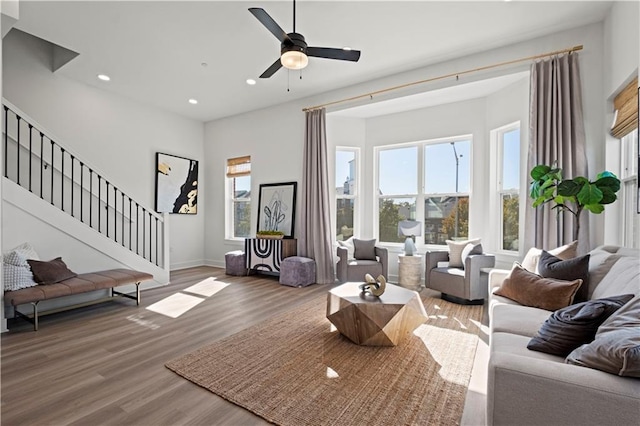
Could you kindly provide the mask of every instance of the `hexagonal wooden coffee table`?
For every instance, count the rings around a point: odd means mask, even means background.
[[[378,297],[362,294],[359,288],[360,282],[347,282],[329,291],[327,299],[327,318],[338,330],[342,334],[357,344],[371,346],[396,346],[420,325],[427,320],[427,314],[418,293],[392,284],[387,284],[385,292],[382,296]]]

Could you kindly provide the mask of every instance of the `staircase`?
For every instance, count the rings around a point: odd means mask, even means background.
[[[3,130],[2,139],[3,161],[3,197],[6,202],[12,203],[26,212],[39,212],[35,216],[128,267],[152,273],[158,282],[168,283],[169,265],[169,235],[166,217],[139,203],[90,165],[50,136],[31,119],[5,100],[3,104]]]

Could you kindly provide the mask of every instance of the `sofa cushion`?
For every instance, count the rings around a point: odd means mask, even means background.
[[[342,240],[337,241],[338,245],[347,249],[348,255],[347,259],[351,259],[354,258],[354,250],[353,237],[351,237],[346,240],[342,241]]]
[[[375,252],[376,239],[368,240],[353,239],[354,251],[354,258],[360,260],[377,260]]]
[[[77,276],[77,274],[67,268],[66,264],[62,261],[61,257],[59,257],[49,261],[28,260],[28,262],[31,267],[35,281],[41,284],[53,284]]]
[[[633,295],[628,294],[609,298],[592,300],[572,305],[555,311],[543,324],[528,344],[527,348],[533,350],[566,357],[569,353],[578,347],[594,340],[598,327],[611,315],[617,310],[632,299]]]
[[[460,241],[446,240],[446,244],[448,245],[449,253],[449,266],[459,268],[463,267],[462,256],[462,252],[466,246],[470,243],[476,244],[480,243],[481,239],[472,239],[470,240],[462,240]]]
[[[573,303],[573,300],[578,289],[583,281],[579,279],[572,281],[568,281],[542,277],[527,270],[516,262],[510,274],[503,282],[495,294],[509,298],[518,302],[523,305],[535,307],[552,311],[565,307]]]
[[[521,263],[522,267],[531,272],[538,273],[538,263],[541,255],[542,249],[536,248],[530,248]],[[549,253],[560,258],[560,259],[567,260],[577,256],[578,241],[573,241],[573,242],[547,251],[550,252]]]
[[[593,290],[591,297],[595,299],[624,294],[640,294],[640,258],[628,256],[624,256],[616,261],[608,273],[604,276],[600,282]]]
[[[588,288],[589,264],[590,254],[565,260],[555,256],[544,250],[542,251],[538,265],[539,273],[542,277],[549,278],[554,278],[564,280],[570,280],[581,279],[583,283],[578,290],[575,297],[574,302],[585,302],[588,298]]]
[[[567,363],[593,368],[622,376],[635,377],[640,378],[640,294],[608,318],[600,327],[593,342],[581,346],[569,354],[566,360]]]
[[[510,333],[525,336],[529,339],[537,333],[541,326],[549,317],[549,311],[538,308],[524,306],[517,304],[513,305],[509,304],[501,304],[494,306],[490,323],[490,327],[491,333],[502,332]]]

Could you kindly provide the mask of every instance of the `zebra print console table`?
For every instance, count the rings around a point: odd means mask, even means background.
[[[270,275],[279,276],[280,272],[280,267],[283,259],[289,257],[297,255],[297,239],[274,239],[252,238],[246,238],[245,243],[246,265],[249,272],[256,272]]]

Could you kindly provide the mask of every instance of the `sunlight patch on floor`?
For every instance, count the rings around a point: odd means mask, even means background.
[[[146,309],[172,318],[177,318],[189,310],[205,300],[199,297],[197,297],[180,293],[176,293],[147,307]]]
[[[336,371],[329,367],[327,367],[326,372],[326,377],[331,379],[340,377]]]
[[[210,297],[214,295],[229,285],[229,283],[218,281],[213,277],[209,277],[189,287],[182,290],[182,291],[195,294],[201,296],[206,297]]]

